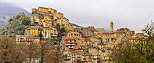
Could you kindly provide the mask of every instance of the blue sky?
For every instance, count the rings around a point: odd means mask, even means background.
[[[141,31],[144,27],[146,24],[150,23],[151,19],[154,19],[154,3],[153,5],[154,0],[0,0],[0,2],[10,3],[14,5],[19,6],[29,11],[30,13],[32,8],[37,8],[38,6],[45,7],[50,7],[55,9],[59,11],[60,12],[64,13],[65,18],[66,17],[71,21],[69,22],[75,23],[79,25],[85,26],[89,26],[102,27],[107,29],[109,28],[109,24],[112,20],[113,21],[115,25],[115,29],[125,27],[129,28],[136,31]]]

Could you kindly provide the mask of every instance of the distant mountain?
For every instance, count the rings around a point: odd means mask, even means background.
[[[0,3],[0,27],[3,26],[5,26],[6,25],[8,20],[12,17],[18,15],[16,14],[23,13],[23,11],[26,15],[31,14],[29,12],[22,8],[17,6],[11,5],[13,4],[5,3]]]
[[[13,4],[5,3],[0,3],[0,12],[7,15],[11,17],[17,15],[19,13],[25,12],[23,13],[28,14],[29,14],[29,12],[22,8],[14,5]]]
[[[7,20],[8,21],[10,17],[5,14],[4,14],[0,12],[0,26],[5,26],[7,24]]]

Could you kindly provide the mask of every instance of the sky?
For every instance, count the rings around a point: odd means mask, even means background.
[[[58,12],[59,12],[63,13],[66,18],[68,18],[71,23],[74,23],[85,27],[88,26],[94,26],[98,28],[102,28],[109,29],[109,25],[111,21],[114,23],[115,30],[121,28],[128,28],[132,30],[134,30],[138,32],[142,32],[140,31],[149,23],[154,20],[154,3],[153,5],[154,0],[0,0],[0,2],[10,3],[14,5],[19,6],[29,11],[30,13],[32,8],[36,8],[40,6],[41,7],[49,7],[58,10]]]

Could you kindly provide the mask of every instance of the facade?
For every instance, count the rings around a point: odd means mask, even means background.
[[[29,35],[38,36],[41,32],[41,27],[39,26],[32,26],[28,28],[25,30],[25,35]]]
[[[38,7],[38,9],[37,10],[41,12],[48,13],[57,13],[57,11],[55,9],[42,7]],[[35,11],[34,9],[33,13]]]
[[[125,32],[113,32],[109,33],[102,33],[101,38],[102,36],[102,41],[105,42],[121,42],[121,39],[125,36]]]
[[[89,62],[97,63],[98,54],[96,53],[95,49],[91,49],[93,48],[92,45],[93,44],[91,40],[89,38],[73,37],[64,36],[62,37],[61,46],[61,50],[63,51],[64,59],[65,59],[64,62],[78,62],[78,61],[86,63],[91,63]]]
[[[69,22],[69,20],[65,17],[64,17],[62,13],[58,12],[54,9],[50,8],[38,7],[38,9],[32,9],[32,13],[34,14],[30,15],[31,22],[32,20],[31,24],[38,24],[44,27],[54,27],[59,24],[61,27],[65,27],[68,31],[77,32],[79,32],[81,30],[78,28],[79,27]]]
[[[66,36],[71,37],[82,37],[80,33],[76,32],[70,32],[66,34],[68,35]]]
[[[43,18],[40,24],[41,25],[44,27],[52,27],[56,26],[56,23],[53,19],[52,21],[52,16],[45,16],[44,19]]]
[[[111,63],[114,61],[111,58],[113,53],[117,47],[118,44],[129,43],[138,43],[140,40],[140,38],[144,38],[147,36],[142,33],[139,33],[135,34],[135,31],[133,31],[127,28],[121,28],[114,31],[114,24],[112,21],[110,24],[110,32],[104,32],[106,31],[102,28],[96,28],[93,26],[84,27],[80,29],[79,30],[79,26],[69,22],[69,20],[65,17],[64,17],[62,13],[57,12],[55,9],[49,8],[40,7],[37,9],[32,9],[32,15],[29,15],[31,20],[31,26],[25,30],[25,34],[23,35],[16,35],[16,42],[19,43],[39,43],[40,41],[41,34],[43,39],[56,39],[58,35],[58,30],[56,29],[56,25],[61,25],[58,27],[62,28],[66,28],[68,32],[67,35],[68,36],[62,36],[60,44],[60,52],[62,52],[62,57],[64,57],[64,61],[62,62],[71,63]]]
[[[125,37],[121,40],[124,40],[124,42],[133,43],[134,43],[134,44],[139,42],[141,38],[129,37]]]
[[[16,35],[16,40],[17,44],[24,43],[28,44],[31,43],[39,43],[40,42],[40,38],[38,37],[25,35]]]
[[[127,28],[122,28],[115,30],[118,32],[125,32],[127,34],[125,35],[130,37],[134,35],[135,35],[135,31],[133,31]]]
[[[145,33],[136,33],[134,36],[134,37],[139,38],[145,38],[147,36],[143,34]]]
[[[48,37],[50,39],[57,38],[58,33],[56,28],[44,28],[42,32],[42,34],[43,38],[47,39]]]
[[[88,26],[90,27],[86,27],[81,29],[81,34],[82,32],[83,37],[93,37],[94,36],[94,32],[98,30],[96,30],[95,31],[94,26]]]

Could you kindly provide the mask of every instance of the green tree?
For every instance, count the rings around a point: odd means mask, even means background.
[[[137,42],[139,43],[128,43],[124,45],[125,44],[121,45],[123,44],[119,45],[119,46],[113,54],[113,58],[111,59],[113,59],[115,63],[154,63],[154,38],[153,40],[154,36],[154,23],[150,23],[152,24],[148,24],[145,28],[144,30],[143,28],[143,32],[148,35],[148,38],[142,38]]]
[[[23,25],[19,25],[15,27],[14,30],[18,32],[14,32],[17,34],[23,35],[26,28],[28,28],[28,26]]]
[[[59,31],[60,31],[60,25],[58,24],[54,27]]]
[[[25,25],[30,25],[31,22],[29,17],[25,16],[22,21],[22,24]]]
[[[10,38],[15,38],[15,35],[22,34],[20,35],[24,34],[25,29],[30,25],[30,18],[23,13],[19,13],[18,15],[12,18],[7,22],[9,22],[7,26],[5,26],[2,30],[2,35],[3,35]]]
[[[69,32],[65,29],[67,28],[60,28],[60,30],[58,32],[59,42],[61,40],[62,36],[67,36],[65,35]]]

